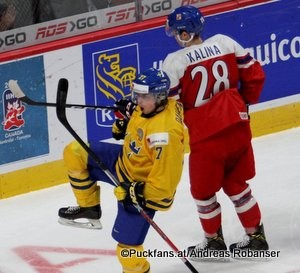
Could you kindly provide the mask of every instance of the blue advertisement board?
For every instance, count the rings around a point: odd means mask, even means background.
[[[37,57],[1,65],[0,68],[0,117],[1,121],[0,128],[0,165],[30,158],[50,153],[49,152],[48,129],[47,114],[46,109],[42,107],[33,107],[25,105],[17,98],[16,98],[8,87],[8,81],[11,79],[17,80],[22,89],[26,91],[26,95],[33,98],[38,94],[38,99],[42,101],[46,100],[43,57]]]
[[[300,21],[298,5],[296,0],[289,1],[276,1],[211,16],[207,16],[204,34],[204,39],[218,33],[225,34],[233,38],[250,51],[252,55],[262,63],[266,74],[266,82],[259,102],[276,99],[299,93],[300,87],[300,79],[298,75],[300,70]],[[114,101],[123,93],[115,91],[113,86],[118,84],[118,88],[122,88],[121,81],[114,78],[102,80],[103,75],[110,73],[119,77],[118,70],[129,68],[136,73],[150,67],[159,67],[162,61],[168,53],[175,51],[179,48],[174,39],[167,37],[163,26],[138,32],[85,45],[83,47],[85,90],[87,104],[91,103],[113,105]],[[105,111],[94,113],[92,111],[87,114],[88,140],[111,138],[111,125],[113,121],[113,113]],[[128,83],[123,86],[124,94],[129,95]],[[101,54],[105,54],[105,59],[111,61],[110,65],[103,61]],[[108,56],[119,56],[114,59]],[[108,93],[102,92],[103,87]],[[133,78],[126,78],[130,81]]]
[[[159,67],[159,61],[163,59],[170,50],[171,46],[163,47],[162,44],[166,39],[164,31],[160,28],[157,28],[103,41],[83,45],[83,54],[84,76],[86,103],[88,104],[107,105],[112,106],[119,98],[130,96],[130,85],[132,81],[141,70],[147,68],[152,67],[156,59]],[[104,110],[91,111],[87,111],[88,137],[89,140],[93,139],[95,140],[111,138],[111,127],[114,120],[114,113],[110,110],[102,109]],[[177,49],[177,45],[174,42],[172,49]]]

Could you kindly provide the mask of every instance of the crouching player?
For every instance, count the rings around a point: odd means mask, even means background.
[[[96,152],[107,167],[120,180],[120,186],[116,187],[114,192],[118,200],[118,211],[112,231],[112,236],[117,242],[117,255],[124,273],[143,273],[150,272],[150,265],[146,258],[136,254],[131,257],[121,257],[125,250],[134,253],[143,252],[143,244],[149,228],[149,223],[139,213],[134,206],[137,204],[142,207],[152,219],[156,211],[164,211],[170,209],[173,202],[176,189],[181,177],[184,155],[185,137],[183,119],[183,109],[180,103],[168,98],[170,83],[168,76],[162,71],[152,68],[138,75],[132,86],[132,101],[123,100],[118,102],[123,119],[117,120],[113,126],[113,136],[118,139],[124,138],[124,144],[112,146],[99,142],[89,144],[91,149]],[[77,225],[75,220],[81,218],[87,218],[91,226],[100,227],[101,210],[100,205],[100,188],[96,181],[110,182],[108,178],[77,142],[73,142],[65,148],[64,157],[67,166],[71,184],[78,206],[59,209],[60,222]]]

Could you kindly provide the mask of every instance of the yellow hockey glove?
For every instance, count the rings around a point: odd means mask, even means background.
[[[124,182],[119,186],[114,189],[114,193],[117,199],[122,202],[126,205],[133,205],[131,204],[143,206],[145,201],[144,198],[143,194],[144,188],[145,183],[143,182],[137,181],[139,182]]]
[[[116,119],[112,126],[112,132],[113,138],[115,138],[117,140],[124,139],[127,127],[128,121],[124,119]]]

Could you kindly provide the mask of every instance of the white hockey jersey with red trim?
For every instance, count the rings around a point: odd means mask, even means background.
[[[206,40],[203,43],[184,48],[168,55],[164,61],[162,68],[168,75],[171,81],[171,89],[170,96],[182,102],[185,110],[185,120],[188,127],[191,119],[198,119],[209,132],[205,131],[203,136],[199,136],[199,138],[204,138],[221,130],[239,121],[246,121],[243,114],[246,110],[245,104],[251,104],[257,102],[261,93],[265,77],[264,72],[259,62],[250,56],[250,54],[239,44],[228,36],[218,34]],[[238,96],[230,94],[226,94],[227,97],[232,97],[232,102],[237,107],[230,107],[231,101],[226,100],[226,109],[221,109],[225,106],[222,99],[223,93],[216,97],[217,101],[209,106],[203,107],[219,93],[226,90],[238,90],[240,97],[238,101]],[[193,143],[193,135],[191,140]]]

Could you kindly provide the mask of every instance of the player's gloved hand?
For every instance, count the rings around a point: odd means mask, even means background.
[[[115,111],[115,114],[117,118],[130,119],[132,114],[136,107],[136,103],[135,105],[131,100],[123,99],[119,99],[121,100],[116,101],[114,106],[119,109]]]
[[[117,140],[124,139],[125,137],[128,121],[129,120],[123,119],[116,119],[112,126],[112,136]]]
[[[139,182],[124,182],[119,186],[118,186],[114,189],[114,193],[118,201],[120,201],[124,203],[124,205],[138,205],[143,207],[145,200],[143,195],[144,187],[145,183],[143,182],[137,181]]]

